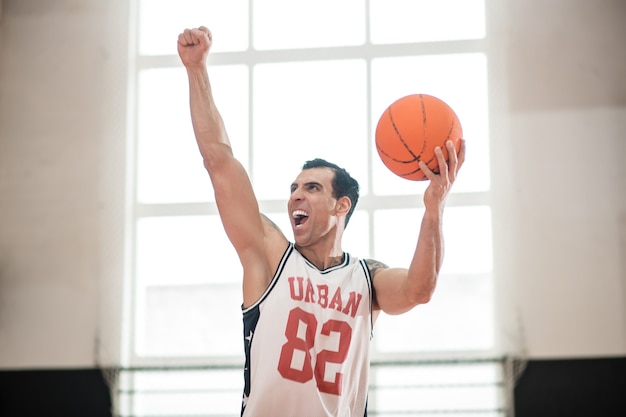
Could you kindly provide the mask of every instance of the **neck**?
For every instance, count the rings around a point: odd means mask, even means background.
[[[344,253],[341,247],[333,248],[330,250],[320,251],[313,248],[305,247],[301,247],[296,244],[296,249],[310,262],[320,270],[324,270],[343,263]]]
[[[340,264],[343,260],[344,253],[342,247],[342,243],[343,227],[339,227],[336,224],[332,229],[318,238],[314,243],[309,243],[305,242],[304,247],[296,242],[295,245],[296,249],[320,270],[324,270]]]

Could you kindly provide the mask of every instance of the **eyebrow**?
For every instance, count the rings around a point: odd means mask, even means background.
[[[323,188],[323,186],[320,182],[314,181],[310,181],[306,182],[302,185],[305,186],[316,185],[322,188]],[[291,188],[297,187],[299,185],[295,182],[294,182],[291,184]]]

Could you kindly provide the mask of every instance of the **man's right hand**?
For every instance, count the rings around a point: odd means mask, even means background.
[[[199,28],[193,29],[185,29],[183,33],[179,34],[178,39],[178,53],[184,66],[188,68],[197,67],[206,65],[206,59],[212,44],[212,35],[208,28],[201,26]]]

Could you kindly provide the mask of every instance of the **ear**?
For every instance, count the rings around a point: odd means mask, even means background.
[[[337,200],[336,206],[336,210],[338,215],[347,215],[352,205],[350,198],[346,196],[343,196]]]

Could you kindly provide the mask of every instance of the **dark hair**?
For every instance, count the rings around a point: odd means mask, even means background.
[[[352,214],[357,204],[359,197],[359,183],[344,169],[335,164],[320,158],[306,161],[301,170],[324,167],[332,169],[335,174],[332,181],[333,193],[333,197],[337,199],[346,196],[349,198],[352,204],[350,209],[346,216],[345,226],[346,224],[346,227]]]

